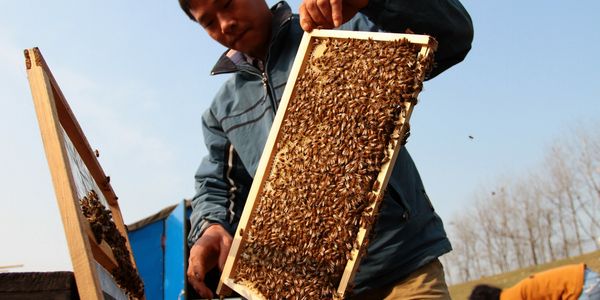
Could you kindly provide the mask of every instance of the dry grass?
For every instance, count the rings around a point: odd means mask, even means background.
[[[514,285],[514,284],[531,274],[568,264],[585,263],[590,268],[597,272],[600,272],[600,251],[596,251],[579,256],[552,262],[540,265],[528,267],[513,271],[493,276],[483,278],[451,286],[449,287],[452,299],[459,300],[467,299],[473,287],[483,283],[498,286],[502,288]]]

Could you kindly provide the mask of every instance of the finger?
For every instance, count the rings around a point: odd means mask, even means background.
[[[341,0],[330,0],[331,10],[331,14],[334,26],[334,27],[338,27],[342,25],[343,21],[342,2]]]
[[[205,248],[196,249],[195,248],[191,249],[197,251],[190,251],[190,256],[188,260],[188,264],[189,264],[187,273],[188,277],[191,276],[197,280],[203,281],[206,273],[212,269],[217,265],[216,259],[218,254],[214,252],[214,256],[209,253],[206,253]]]
[[[300,23],[303,30],[307,32],[311,32],[316,26],[314,22],[310,17],[310,16],[307,11],[307,9],[304,3],[303,2],[300,6],[299,10],[300,14]]]
[[[219,255],[218,261],[218,265],[220,270],[223,271],[224,265],[226,261],[229,252],[229,248],[231,247],[222,247],[221,251]],[[225,248],[227,249],[224,249]]]
[[[188,281],[200,296],[202,298],[213,298],[213,294],[211,290],[207,287],[204,281],[204,274],[197,272],[195,272],[191,266],[188,269],[187,273]]]
[[[201,297],[206,298],[212,298],[212,292],[206,285],[204,281],[207,272],[215,267],[217,263],[216,259],[217,253],[211,254],[210,248],[208,247],[201,246],[201,243],[197,242],[190,251],[190,255],[188,261],[188,268],[186,274],[188,278],[188,281]]]
[[[332,9],[330,4],[330,0],[314,0],[312,1],[316,1],[316,6],[319,11],[321,16],[323,16],[325,25],[333,25],[332,13]],[[329,27],[331,26],[326,26]]]
[[[222,238],[221,243],[220,250],[219,248],[218,266],[221,271],[223,271],[224,265],[226,261],[230,251],[232,245],[233,239],[231,236],[227,235]]]
[[[214,295],[212,291],[208,288],[204,282],[197,282],[196,285],[192,285],[200,297],[203,298],[211,299],[214,298]]]
[[[322,13],[318,5],[317,4],[317,0],[306,0],[308,1],[304,1],[307,13],[315,24],[318,25],[315,27],[330,27],[332,23],[328,21],[328,20]]]

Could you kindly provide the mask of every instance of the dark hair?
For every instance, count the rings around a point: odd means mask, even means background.
[[[500,295],[502,290],[500,288],[488,285],[482,284],[475,286],[471,294],[468,299],[471,300],[498,300],[500,299]]]
[[[196,20],[190,11],[190,7],[189,0],[179,0],[179,4],[181,8],[185,13],[192,21],[196,22]]]

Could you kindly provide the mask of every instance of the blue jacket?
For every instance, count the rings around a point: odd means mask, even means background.
[[[233,235],[236,229],[265,144],[303,33],[297,15],[293,15],[286,2],[280,2],[273,7],[273,30],[264,73],[244,60],[235,59],[235,51],[227,51],[220,59],[212,71],[212,75],[226,73],[232,75],[219,90],[210,107],[202,116],[203,132],[208,154],[202,161],[195,176],[197,193],[192,201],[191,229],[189,237],[190,246],[196,241],[208,224],[219,223]],[[363,259],[356,275],[354,292],[358,293],[398,281],[425,264],[452,249],[446,236],[441,219],[436,213],[426,193],[417,170],[407,151],[403,149],[399,154],[394,168],[368,250],[368,255]],[[437,39],[436,65],[429,77],[433,77],[463,59],[469,50],[473,32],[470,17],[457,0],[371,0],[369,5],[341,28],[349,30],[405,32],[407,28],[416,33],[429,34]]]

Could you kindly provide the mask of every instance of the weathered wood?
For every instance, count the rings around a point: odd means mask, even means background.
[[[44,299],[61,300],[80,300],[78,293],[75,278],[72,272],[63,272],[10,272],[4,273],[0,272],[0,298],[6,300]]]

